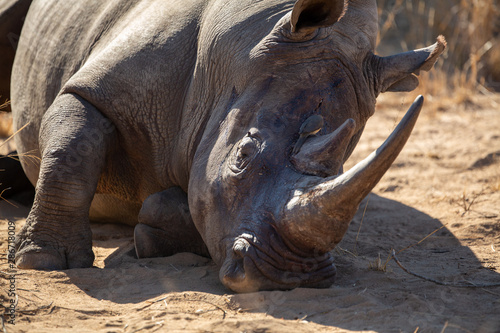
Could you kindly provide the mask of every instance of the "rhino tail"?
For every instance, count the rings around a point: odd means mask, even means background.
[[[0,73],[3,73],[0,76],[0,105],[10,98],[10,85],[11,73],[18,42],[23,24],[32,0],[2,0],[0,4]],[[2,111],[10,111],[10,107],[8,107]]]

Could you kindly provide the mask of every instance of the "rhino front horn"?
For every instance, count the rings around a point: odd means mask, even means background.
[[[283,211],[284,218],[280,227],[285,235],[297,245],[304,249],[312,250],[320,253],[329,251],[334,248],[344,235],[350,222],[357,210],[361,201],[374,187],[389,168],[404,146],[412,131],[420,112],[424,98],[419,95],[397,127],[381,146],[367,157],[342,175],[329,177],[320,181],[315,177],[307,177],[295,192]]]

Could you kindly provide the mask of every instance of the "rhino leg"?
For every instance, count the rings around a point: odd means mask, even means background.
[[[210,257],[208,250],[193,222],[190,215],[187,196],[183,190],[177,187],[173,187],[163,191],[150,195],[144,202],[138,217],[139,223],[135,228],[134,233],[135,247],[138,258],[160,257],[172,255],[181,252],[192,252],[203,256]]]
[[[114,128],[105,117],[87,101],[77,95],[63,94],[58,97],[44,115],[41,122],[39,146],[42,158],[34,203],[26,222],[16,239],[17,252],[15,260],[18,267],[28,269],[62,269],[92,266],[94,258],[89,220],[89,208],[105,163],[106,152],[114,134]]]

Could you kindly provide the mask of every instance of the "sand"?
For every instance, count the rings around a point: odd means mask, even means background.
[[[23,225],[29,209],[0,202],[0,300],[5,332],[331,332],[359,331],[380,332],[500,332],[500,287],[479,287],[480,284],[500,284],[500,96],[475,96],[471,104],[433,109],[437,101],[427,100],[423,113],[405,149],[371,194],[364,200],[343,241],[333,252],[338,270],[337,281],[328,289],[299,288],[294,290],[235,294],[224,288],[218,279],[218,269],[211,260],[187,253],[177,254],[169,258],[134,259],[132,229],[126,226],[92,224],[96,267],[59,271],[10,271],[6,259],[8,222],[15,223],[17,230]],[[348,167],[365,157],[387,137],[412,101],[407,94],[381,98],[375,116],[370,120],[358,147],[348,163]],[[438,284],[409,274],[401,269],[394,260],[386,261],[393,248],[397,253],[397,258],[407,269],[431,279],[455,285],[476,284],[477,288],[463,288]],[[9,296],[9,272],[14,272],[15,296]],[[15,300],[15,325],[10,324],[9,303]]]

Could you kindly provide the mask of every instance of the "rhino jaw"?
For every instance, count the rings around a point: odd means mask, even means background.
[[[321,255],[301,252],[281,239],[276,230],[271,228],[261,235],[265,241],[260,242],[259,238],[249,233],[244,233],[234,239],[233,246],[229,247],[226,256],[219,273],[220,280],[226,287],[236,292],[254,292],[260,290],[288,290],[299,287],[327,288],[333,284],[336,272],[333,260],[329,253]]]

